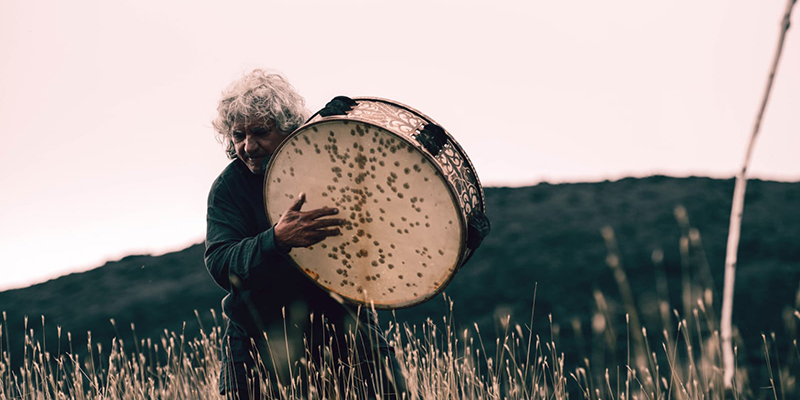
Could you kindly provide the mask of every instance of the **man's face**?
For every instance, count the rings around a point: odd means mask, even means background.
[[[258,119],[247,124],[235,125],[232,134],[232,138],[238,158],[245,163],[251,172],[259,174],[265,172],[265,162],[276,151],[279,146],[287,137],[278,130],[272,120],[264,119]]]

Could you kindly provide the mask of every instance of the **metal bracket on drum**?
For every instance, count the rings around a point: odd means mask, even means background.
[[[318,114],[323,117],[333,116],[338,115],[346,115],[357,103],[356,101],[348,97],[344,96],[337,96],[327,103],[325,107],[321,110],[320,110]]]
[[[427,124],[420,130],[418,130],[418,134],[413,137],[429,152],[435,157],[436,157],[447,142],[448,137],[443,128],[434,124]]]
[[[467,247],[470,251],[462,264],[462,266],[469,260],[481,243],[484,238],[488,235],[491,229],[491,225],[487,216],[482,212],[475,209],[468,219],[467,242]]]
[[[468,229],[467,246],[473,251],[478,248],[482,241],[489,233],[491,229],[491,225],[487,216],[482,212],[475,210],[468,220]]]

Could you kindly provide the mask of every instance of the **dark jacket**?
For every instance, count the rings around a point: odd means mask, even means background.
[[[263,175],[252,174],[240,160],[233,160],[213,183],[208,200],[205,264],[209,272],[217,284],[229,293],[223,300],[223,310],[238,331],[246,332],[248,336],[255,337],[277,324],[282,326],[284,322],[307,320],[311,312],[318,317],[324,315],[331,323],[339,323],[354,311],[352,307],[343,306],[315,284],[290,263],[288,256],[276,249],[274,241],[274,227],[269,224],[264,205]]]

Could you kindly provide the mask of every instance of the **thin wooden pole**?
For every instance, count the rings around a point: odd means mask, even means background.
[[[747,179],[746,174],[756,140],[768,101],[787,32],[790,26],[790,16],[796,0],[788,0],[781,24],[781,30],[776,51],[759,112],[757,116],[741,170],[736,174],[730,221],[726,256],[723,298],[721,320],[721,334],[724,365],[725,369],[724,376],[725,389],[732,389],[735,369],[735,363],[732,342],[732,332],[731,323],[733,307],[733,299],[737,256]]]

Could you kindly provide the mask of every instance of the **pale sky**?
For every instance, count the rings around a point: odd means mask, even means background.
[[[225,2],[165,1],[5,0],[0,3],[0,188],[0,290],[25,286],[71,272],[93,268],[128,254],[159,254],[180,249],[204,239],[206,197],[211,183],[228,162],[210,127],[220,93],[232,81],[255,66],[281,71],[307,100],[308,109],[316,111],[335,95],[384,97],[405,103],[434,118],[456,138],[473,161],[484,186],[593,181],[653,175],[731,177],[740,168],[775,49],[785,0],[571,1],[295,1],[282,4],[273,1]],[[790,29],[772,96],[752,161],[751,177],[787,181],[800,181],[800,31]]]

